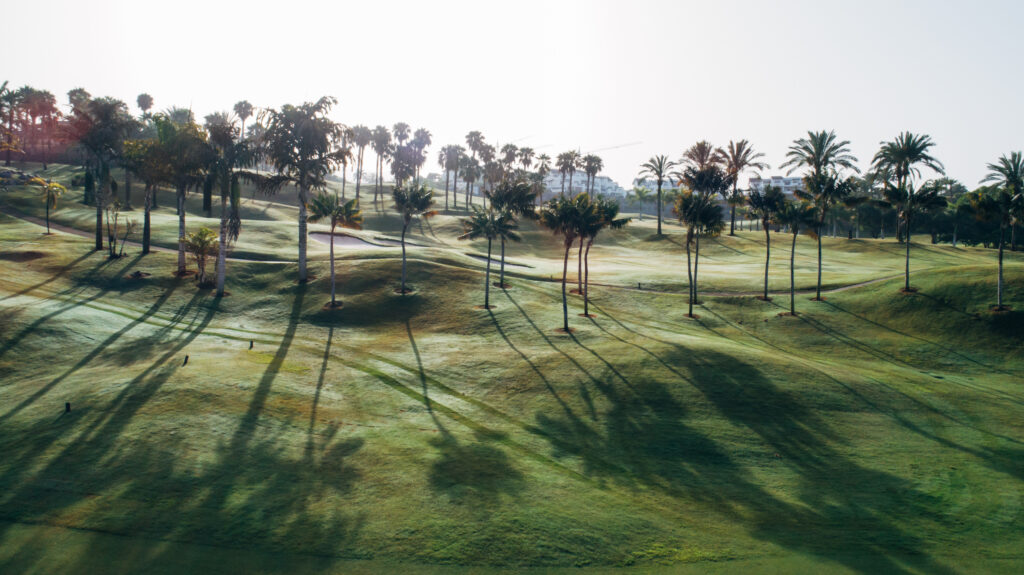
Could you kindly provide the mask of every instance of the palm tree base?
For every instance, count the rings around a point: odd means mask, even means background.
[[[570,328],[567,330],[564,328],[558,328],[554,331],[557,333],[564,334],[571,334],[576,332],[577,330],[574,328]]]
[[[760,296],[755,296],[755,299],[768,302],[773,301],[773,298],[769,296],[770,297]]]
[[[495,282],[492,282],[492,286],[495,287],[502,289],[507,289],[511,287],[512,287],[511,284]]]
[[[307,274],[307,278],[303,279],[296,280],[296,283],[301,284],[307,284],[317,279],[319,277],[313,274]]]
[[[777,317],[795,317],[799,314],[796,313],[786,312],[782,312],[777,314]]]
[[[587,313],[580,313],[579,316],[593,319],[599,317],[595,314]]]
[[[174,277],[180,278],[189,277],[197,274],[196,270],[187,270],[181,271],[177,270],[173,272]]]
[[[401,295],[406,295],[415,293],[416,290],[412,288],[408,287],[404,288],[399,287],[399,288],[394,289],[394,293]]]
[[[337,301],[331,302],[329,301],[324,304],[323,309],[329,310],[334,309],[341,309],[345,304],[341,301]]]
[[[999,305],[994,305],[989,308],[991,312],[996,313],[1005,313],[1010,312],[1013,310],[1012,306],[1007,305],[997,306]]]
[[[581,294],[581,291],[577,288],[572,288],[574,289],[570,289],[569,292],[570,294],[577,295]]]
[[[919,292],[918,288],[912,287],[908,288],[904,287],[899,290],[900,293],[905,294],[913,294]]]
[[[492,305],[478,305],[473,307],[475,308],[473,309],[486,310],[494,309],[498,306]]]
[[[696,314],[684,314],[684,317],[691,319],[700,319],[701,316]]]
[[[808,299],[811,301],[825,301],[828,299],[825,297],[812,297]]]

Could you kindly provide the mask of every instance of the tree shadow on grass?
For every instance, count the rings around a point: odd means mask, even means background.
[[[719,443],[691,426],[685,409],[669,384],[608,367],[596,387],[612,406],[595,426],[581,428],[576,422],[541,412],[537,414],[537,433],[548,439],[557,454],[579,457],[587,472],[621,484],[662,490],[675,497],[697,500],[746,527],[754,536],[800,553],[818,556],[863,573],[953,572],[930,557],[927,536],[943,519],[941,504],[899,477],[860,465],[833,447],[837,437],[828,424],[793,395],[772,383],[760,370],[737,357],[707,349],[695,350],[671,343],[668,350],[656,350],[668,366],[688,366],[689,380],[726,420],[754,435],[753,453],[743,456],[761,466],[784,465],[794,475],[796,503],[781,500],[761,487],[745,463],[741,465]]]
[[[256,387],[248,409],[238,418],[238,426],[212,462],[205,456],[196,457],[195,448],[175,434],[146,435],[134,428],[132,438],[121,438],[134,417],[180,369],[179,353],[208,326],[220,301],[215,299],[209,308],[196,312],[178,337],[162,344],[169,347],[152,365],[128,383],[102,411],[81,409],[55,422],[39,422],[38,433],[22,432],[30,439],[14,453],[18,460],[5,462],[0,484],[6,492],[0,496],[0,516],[16,521],[45,524],[73,513],[72,525],[156,540],[166,539],[232,548],[247,547],[329,556],[342,555],[353,546],[366,520],[337,506],[336,494],[348,492],[361,475],[347,460],[364,446],[361,437],[335,439],[336,429],[330,428],[298,457],[291,455],[287,445],[279,443],[272,427],[257,426],[272,385],[294,338],[305,286],[298,286],[288,328],[270,365]],[[129,563],[132,571],[143,572],[182,562],[166,546],[155,543],[149,552]],[[50,545],[16,550],[7,565],[31,565],[42,558],[31,554],[55,550]],[[70,442],[41,467],[34,462],[58,440]],[[116,503],[109,512],[104,504],[96,508],[90,503],[95,496],[111,497]],[[6,525],[0,523],[0,538]]]
[[[87,252],[76,259],[56,269],[53,275],[42,281],[22,289],[16,292],[0,298],[0,303],[7,300],[26,294],[45,286],[63,277],[72,269],[80,263],[92,256],[95,252]]]

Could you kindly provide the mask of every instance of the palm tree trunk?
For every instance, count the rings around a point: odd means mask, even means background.
[[[154,193],[151,184],[146,184],[146,196],[144,204],[144,218],[142,246],[142,252],[144,256],[150,253],[151,213],[152,202],[151,200]]]
[[[357,154],[356,179],[356,199],[358,200],[360,197],[360,190],[363,167],[363,158],[364,148],[360,147]]]
[[[584,299],[584,315],[589,317],[589,302],[588,298],[589,294],[589,252],[593,242],[592,238],[588,243],[584,258],[584,291],[583,295]]]
[[[457,196],[458,192],[457,185],[459,175],[458,174],[458,169],[453,171],[453,182],[452,191],[453,207],[457,210]]]
[[[304,173],[301,179],[299,194],[299,222],[298,231],[299,235],[298,239],[299,267],[299,282],[304,283],[308,280],[307,269],[307,222],[308,212],[307,208],[308,192],[306,188]]]
[[[662,181],[659,179],[657,183],[657,234],[658,236],[662,235]],[[692,309],[691,314],[692,316]]]
[[[764,300],[768,301],[768,280],[770,257],[770,229],[767,221],[764,222],[765,227],[766,241],[766,257],[765,266],[764,289]]]
[[[911,239],[910,220],[908,216],[906,223],[906,243],[905,272],[905,286],[904,291],[910,292],[910,249]]]
[[[489,289],[490,285],[489,276],[490,272],[491,262],[492,238],[488,238],[488,248],[486,268],[485,277],[485,309],[489,309]]]
[[[997,310],[1001,310],[1003,307],[1003,261],[1005,237],[1005,225],[1001,223],[1000,230],[1000,239],[998,255],[998,269],[997,292]]]
[[[735,227],[735,218],[736,206],[731,204],[730,209],[730,229],[729,236],[734,236],[735,235],[734,231]],[[734,192],[735,195],[735,189]]]
[[[344,200],[346,196],[346,192],[345,187],[346,189],[347,169],[347,164],[344,164],[343,167],[342,177],[341,196],[342,200]],[[332,246],[333,244],[333,237],[332,239]]]
[[[958,220],[958,219],[954,219],[954,226],[952,238],[952,247],[955,248],[957,247]]]
[[[445,211],[447,212],[449,209],[449,187],[450,171],[446,169],[445,177],[446,175],[445,183],[446,187],[445,188]]]
[[[331,293],[331,307],[336,307],[336,289],[334,240],[335,236],[336,222],[332,216],[331,229],[330,254]]]
[[[698,233],[695,237],[694,263],[693,274],[693,305],[698,304],[698,286],[699,255],[700,236]]]
[[[582,284],[583,276],[582,272],[583,258],[583,251],[584,237],[580,235],[580,242],[578,250],[578,273],[577,282],[578,286],[577,288],[579,295],[583,296],[583,289]]]
[[[216,271],[217,275],[216,280],[216,296],[220,297],[224,296],[226,277],[226,260],[228,225],[228,221],[227,196],[224,189],[222,189],[221,198],[221,217],[219,235],[220,233],[218,249]]]
[[[572,246],[572,241],[570,240],[564,242],[565,246],[565,250],[563,264],[562,292],[563,314],[563,329],[567,332],[569,332],[568,320],[566,287],[567,269],[569,253]]]
[[[109,188],[109,170],[105,165],[101,167],[100,187],[95,191],[96,215],[95,248],[98,252],[103,249],[103,218],[104,200],[106,192]]]
[[[693,284],[693,276],[692,269],[690,244],[692,240],[692,236],[688,229],[686,241],[687,262],[688,284],[689,295],[688,300],[688,317],[693,317],[693,301],[694,297]]]
[[[500,269],[499,286],[503,289],[505,289],[504,277],[505,261],[505,239],[503,236],[501,239],[501,262]]]
[[[408,221],[403,226],[401,238],[402,254],[401,286],[400,290],[403,297],[406,292],[406,251],[405,238],[408,227]]]
[[[185,247],[185,187],[182,183],[177,186],[176,198],[177,200],[177,207],[179,222],[178,231],[179,229],[178,254],[177,263],[179,275],[183,275],[186,270]]]
[[[798,232],[798,228],[794,226],[793,231],[793,236],[791,250],[791,263],[790,267],[791,285],[790,310],[791,315],[796,315],[795,308],[795,249]]]
[[[819,223],[817,230],[817,247],[818,251],[817,274],[816,295],[815,300],[820,301],[821,299],[821,286],[822,264],[822,243],[821,224]]]

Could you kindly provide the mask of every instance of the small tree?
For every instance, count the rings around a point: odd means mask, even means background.
[[[325,219],[329,220],[331,232],[330,239],[331,307],[338,307],[336,296],[335,254],[334,245],[335,231],[337,227],[357,230],[362,229],[363,218],[358,206],[358,199],[353,199],[342,203],[336,195],[320,192],[310,204],[310,213],[308,217],[310,222],[316,222]]]
[[[402,216],[403,225],[401,237],[402,257],[401,287],[400,292],[403,296],[410,291],[406,285],[406,270],[407,266],[406,255],[406,234],[413,217],[429,218],[437,214],[432,208],[434,203],[432,191],[424,185],[423,186],[407,188],[396,186],[393,190],[394,209]]]
[[[790,263],[790,315],[796,315],[795,306],[795,252],[797,236],[805,230],[811,230],[816,220],[814,208],[806,202],[783,202],[774,215],[773,221],[779,225],[787,228],[792,235],[792,239]]]
[[[763,300],[768,301],[768,280],[770,257],[770,224],[785,202],[785,197],[780,188],[768,184],[763,193],[752,189],[746,199],[752,216],[760,220],[766,236],[766,253]]]
[[[568,333],[570,329],[568,325],[567,297],[566,288],[568,259],[570,250],[579,234],[579,223],[582,219],[577,204],[574,200],[560,196],[550,200],[542,209],[540,219],[542,225],[552,231],[552,233],[563,238],[564,257],[563,262],[563,274],[561,282],[563,311],[563,330]]]
[[[606,198],[599,198],[593,201],[596,218],[588,221],[585,229],[581,229],[582,237],[586,239],[586,248],[583,259],[584,265],[583,291],[584,305],[584,316],[589,316],[589,252],[599,233],[604,229],[618,230],[629,224],[630,218],[618,218],[620,207],[618,203]]]
[[[56,209],[59,198],[67,191],[65,187],[58,183],[36,177],[31,179],[29,183],[41,187],[44,201],[46,206],[46,225],[47,235],[50,235],[50,211]]]
[[[457,238],[461,240],[473,240],[483,238],[487,239],[487,253],[485,277],[485,296],[484,309],[490,309],[489,296],[492,241],[499,238],[503,243],[507,240],[520,241],[520,237],[516,232],[517,226],[513,216],[508,210],[498,210],[494,208],[492,203],[491,209],[483,210],[474,206],[472,215],[462,220],[464,233]]]
[[[192,256],[197,266],[197,281],[200,287],[206,287],[206,265],[209,258],[217,253],[218,245],[217,234],[212,230],[202,226],[198,231],[188,233],[183,241],[188,251]]]

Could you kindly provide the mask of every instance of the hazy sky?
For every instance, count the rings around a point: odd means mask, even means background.
[[[866,166],[879,142],[905,130],[930,134],[937,143],[934,153],[954,176],[973,188],[989,163],[1003,153],[1024,148],[1024,92],[1019,41],[1024,2],[1016,1],[640,1],[413,1],[309,2],[304,0],[227,2],[216,1],[6,0],[0,25],[6,49],[1,80],[48,89],[64,104],[68,89],[82,85],[94,95],[118,96],[134,108],[137,93],[150,92],[159,110],[172,105],[191,106],[199,117],[245,98],[261,108],[333,95],[340,100],[333,117],[348,124],[388,125],[400,120],[432,131],[431,166],[435,171],[437,146],[463,142],[466,131],[481,130],[489,142],[525,144],[551,156],[574,147],[603,156],[608,174],[627,188],[642,162],[655,153],[675,157],[699,138],[724,146],[730,139],[749,139],[773,166],[780,164],[789,142],[810,130],[836,129]]]

